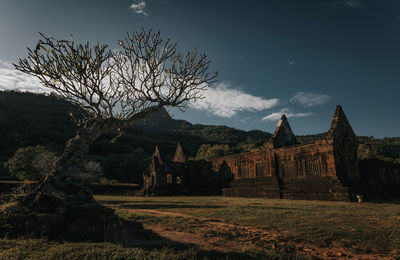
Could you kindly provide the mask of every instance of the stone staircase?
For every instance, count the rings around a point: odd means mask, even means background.
[[[280,198],[280,189],[278,179],[275,177],[264,177],[262,178],[256,178],[240,179],[232,181],[229,188],[223,189],[223,196],[244,197],[252,197],[275,198]]]
[[[349,201],[350,197],[348,188],[343,186],[337,178],[324,176],[311,176],[304,178],[291,178],[283,179],[280,186],[281,190],[281,198],[286,199],[295,199],[314,200],[337,201]]]
[[[244,197],[275,198],[290,199],[337,201],[349,201],[350,197],[348,188],[343,186],[338,179],[333,177],[321,176],[310,176],[306,178],[287,178],[283,179],[279,182],[276,177],[268,177],[258,178],[240,179],[232,181],[229,188],[223,189],[223,196]]]

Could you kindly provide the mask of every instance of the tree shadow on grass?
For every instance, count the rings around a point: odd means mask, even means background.
[[[73,243],[90,242],[95,243],[108,242],[113,244],[122,246],[124,248],[142,249],[151,251],[155,250],[159,250],[161,251],[166,248],[171,249],[171,254],[178,254],[185,251],[194,250],[194,259],[296,259],[289,255],[282,255],[281,253],[267,252],[256,252],[252,251],[244,252],[223,252],[215,250],[207,250],[201,249],[198,245],[189,243],[183,243],[171,240],[167,238],[163,237],[152,231],[144,229],[138,230],[137,222],[123,219],[122,220],[124,227],[121,233],[116,236],[111,236],[105,239],[86,240],[82,241],[78,239],[65,239],[61,232],[58,237],[39,237],[48,241],[62,244],[65,243]],[[4,233],[0,233],[0,238],[9,239],[24,239],[28,240],[34,238],[39,238],[28,235],[18,235],[10,233]],[[105,259],[107,259],[107,256],[102,255]],[[110,259],[113,255],[109,255]]]
[[[136,237],[131,234],[127,233],[126,240],[122,241],[112,241],[121,244],[125,247],[138,247],[149,250],[160,249],[167,247],[172,249],[176,252],[188,250],[195,250],[196,255],[196,259],[300,259],[294,255],[280,253],[270,252],[251,251],[253,250],[242,252],[223,252],[215,250],[207,250],[201,249],[197,244],[179,242],[171,240],[156,233],[151,230],[147,230],[145,229],[141,235]]]
[[[160,201],[152,200],[138,200],[128,201],[110,200],[103,200],[95,199],[99,202],[104,203],[112,202],[113,203],[161,203],[169,203],[172,201],[170,200],[158,200]],[[185,204],[189,202],[185,201],[173,201],[174,203],[179,204]]]
[[[184,205],[166,204],[136,204],[132,205],[122,205],[118,208],[125,209],[159,209],[168,208],[172,209],[177,208],[191,208],[195,209],[197,208],[212,209],[223,208],[223,206],[219,206],[199,205]]]
[[[97,199],[95,200],[102,204],[122,204],[120,205],[127,204],[135,204],[139,203],[144,204],[148,204],[150,205],[154,203],[161,204],[169,204],[172,202],[170,201],[133,201],[115,200],[105,200]],[[179,201],[175,201],[172,203],[177,204],[184,204],[187,202]]]
[[[158,201],[139,201],[139,204],[133,201],[105,200],[97,200],[98,202],[111,207],[115,205],[122,209],[152,209],[169,208],[173,209],[174,208],[192,208],[196,209],[201,208],[207,209],[207,208],[211,209],[224,208],[228,206],[212,205],[202,205],[186,204],[182,204],[185,202],[176,202],[170,203],[172,202]],[[253,210],[251,209],[264,210],[299,211],[307,212],[311,210],[309,208],[293,207],[268,206],[242,206],[241,209],[246,209]],[[313,208],[312,211],[326,211],[326,208]]]

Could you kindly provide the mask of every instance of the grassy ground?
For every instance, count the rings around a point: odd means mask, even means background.
[[[313,259],[308,257],[296,257],[295,255],[260,251],[255,247],[243,246],[240,251],[232,252],[207,251],[180,245],[172,245],[166,246],[161,244],[141,245],[126,247],[119,244],[102,242],[104,243],[50,241],[46,239],[23,238],[19,239],[12,239],[5,237],[0,238],[0,259],[31,259],[35,260],[44,259],[119,259],[136,259],[140,260],[151,259],[179,260],[184,259],[266,259]]]
[[[242,252],[230,253],[215,252],[209,251],[204,251],[193,248],[176,247],[148,246],[124,247],[120,245],[112,243],[96,243],[82,242],[78,243],[49,241],[45,239],[10,239],[4,238],[0,240],[0,259],[56,259],[70,260],[81,259],[132,259],[143,260],[150,259],[171,260],[194,259],[296,259],[290,255],[264,254],[256,251],[251,248],[244,248]]]
[[[368,254],[400,255],[400,205],[390,204],[380,204],[366,203],[362,204],[338,202],[280,200],[239,198],[217,197],[126,197],[96,196],[97,200],[120,209],[156,209],[160,211],[186,213],[197,217],[218,218],[228,222],[258,227],[264,230],[272,230],[280,232],[287,232],[290,240],[299,242],[304,241],[322,247],[334,245],[345,248],[355,253]],[[193,221],[184,221],[178,217],[172,218],[162,217],[165,221],[176,228],[188,227],[195,228]],[[136,214],[138,219],[143,222],[160,221],[159,217],[140,216]]]
[[[162,242],[126,247],[112,243],[77,243],[58,241],[49,241],[45,239],[10,239],[3,235],[0,238],[0,259],[169,259],[307,259],[317,256],[323,258],[335,258],[335,254],[313,254],[307,245],[323,248],[340,248],[355,255],[400,258],[400,205],[367,203],[363,204],[332,202],[282,200],[215,197],[143,197],[121,196],[94,196],[97,200],[116,209],[118,214],[122,217],[139,221],[161,234],[175,234],[189,240],[193,238],[194,244],[183,243],[167,244]],[[201,246],[205,240],[211,245],[208,249]],[[270,241],[265,242],[265,237],[272,235]],[[275,238],[280,241],[281,245],[274,243]],[[7,201],[0,198],[0,204]],[[289,245],[296,245],[291,251]]]
[[[60,242],[49,241],[45,239],[11,239],[3,238],[0,242],[0,259],[176,259],[195,258],[197,255],[195,250],[175,250],[171,248],[148,249],[139,247],[129,248],[125,248],[120,245],[109,243],[82,243]]]
[[[121,244],[104,242],[103,243],[85,242],[54,241],[43,238],[36,238],[26,237],[17,239],[13,238],[9,238],[7,234],[0,234],[0,259],[310,259],[310,257],[304,256],[298,257],[294,254],[259,250],[257,247],[249,244],[243,245],[231,251],[225,251],[211,250],[200,248],[194,245],[172,241],[162,238],[162,236],[160,241],[157,236],[152,236],[145,241],[140,241],[133,245],[125,246]],[[144,223],[160,223],[160,220],[168,226],[174,226],[182,230],[189,229],[191,225],[187,223],[178,217],[157,217],[144,214],[132,214],[125,210],[121,209],[116,212],[122,217],[135,219]],[[115,198],[131,203],[133,197],[125,196],[113,197],[115,196],[101,196],[101,200],[105,200],[114,204],[116,203]],[[12,195],[0,195],[0,209],[7,205],[12,197]],[[192,222],[200,225],[200,222]]]

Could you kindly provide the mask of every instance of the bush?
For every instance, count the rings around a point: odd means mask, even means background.
[[[80,183],[89,183],[100,182],[103,176],[103,170],[99,162],[89,161],[88,161],[85,166],[84,170],[81,172],[73,176],[74,180]]]
[[[220,157],[226,155],[232,154],[234,152],[233,151],[228,144],[220,144],[211,146],[210,144],[203,144],[199,149],[196,155],[196,159],[199,160],[206,159],[210,159]]]
[[[8,169],[9,173],[14,176],[21,180],[39,180],[52,170],[55,162],[57,158],[55,154],[49,151],[44,147],[40,145],[34,146],[36,147],[30,146],[18,149],[15,153],[13,157],[8,160],[5,165]]]
[[[373,146],[361,143],[359,145],[357,150],[358,158],[362,160],[369,159],[373,159],[377,158],[377,153]]]

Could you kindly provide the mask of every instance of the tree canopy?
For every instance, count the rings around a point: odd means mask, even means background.
[[[118,131],[141,120],[158,111],[165,106],[172,106],[181,109],[185,108],[189,101],[194,101],[203,97],[202,93],[210,84],[214,83],[218,72],[212,73],[209,70],[210,61],[205,54],[199,53],[197,49],[182,54],[177,51],[177,44],[161,38],[159,32],[147,31],[143,29],[133,33],[128,33],[124,39],[118,41],[120,48],[116,50],[110,50],[107,45],[95,44],[92,48],[89,43],[83,44],[78,44],[70,40],[58,40],[41,34],[41,38],[34,49],[28,48],[28,57],[20,60],[14,65],[16,69],[38,78],[43,85],[64,99],[80,107],[83,114],[75,118],[75,122],[81,127],[74,138],[69,140],[63,154],[58,160],[55,165],[54,175],[70,175],[81,171],[86,163],[89,146],[101,136],[114,131]]]
[[[13,157],[8,160],[5,165],[8,167],[10,173],[16,177],[21,180],[40,180],[47,174],[51,171],[56,158],[55,154],[49,151],[43,146],[39,145],[34,147],[30,146],[18,149],[15,153]]]
[[[206,54],[200,54],[196,48],[183,54],[177,52],[177,44],[170,41],[161,39],[160,32],[147,31],[143,29],[131,34],[127,33],[124,39],[118,41],[120,48],[116,50],[110,50],[107,45],[96,44],[92,47],[89,43],[83,44],[78,44],[70,40],[60,40],[42,35],[34,50],[28,48],[28,57],[14,64],[15,68],[38,78],[44,86],[55,92],[63,98],[81,107],[85,112],[84,123],[93,119],[116,118],[122,120],[131,120],[140,112],[146,109],[164,106],[185,107],[188,101],[202,98],[202,91],[215,81],[217,73],[209,73],[209,61]]]

